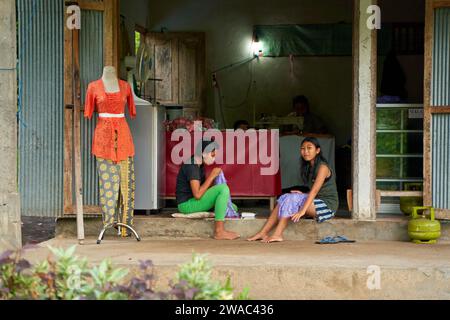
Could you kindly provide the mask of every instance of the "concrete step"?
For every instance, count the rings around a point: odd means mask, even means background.
[[[408,241],[407,227],[409,218],[400,216],[391,218],[381,218],[376,221],[357,221],[350,219],[338,218],[319,224],[312,220],[302,220],[296,224],[291,223],[285,233],[285,239],[292,240],[317,240],[327,236],[344,235],[348,238],[360,241]],[[169,239],[184,238],[207,239],[211,238],[214,223],[214,219],[193,219],[173,218],[168,214],[148,216],[135,216],[134,222],[135,228],[141,237],[155,239]],[[265,219],[256,219],[254,220],[234,220],[226,221],[226,228],[237,232],[245,238],[255,234],[265,224]],[[56,229],[56,237],[69,238],[76,237],[76,221],[74,217],[57,218]],[[86,236],[97,237],[102,227],[101,216],[84,218]],[[440,240],[450,241],[450,221],[441,221],[442,235]],[[114,230],[110,230],[107,235],[114,235]]]
[[[174,278],[180,264],[190,261],[193,252],[207,255],[214,266],[213,279],[224,281],[228,274],[237,293],[249,286],[251,299],[450,299],[450,243],[441,243],[434,245],[419,245],[408,242],[365,241],[349,244],[317,245],[312,241],[287,241],[283,243],[265,244],[258,242],[250,243],[242,240],[232,241],[198,240],[187,239],[177,240],[155,240],[145,239],[141,242],[137,242],[132,239],[107,239],[101,245],[97,245],[94,238],[88,238],[83,246],[77,245],[76,255],[88,258],[89,263],[98,263],[107,257],[116,265],[137,270],[140,260],[150,259],[154,262],[157,279],[156,287],[166,290],[169,280]],[[42,243],[38,249],[27,251],[25,257],[34,262],[47,258],[49,252],[46,245],[66,248],[77,243],[75,239],[52,239],[46,243]],[[379,270],[370,279],[372,270]]]

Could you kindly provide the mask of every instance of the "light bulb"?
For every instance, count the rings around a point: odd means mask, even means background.
[[[261,57],[263,53],[262,49],[262,45],[261,41],[253,41],[252,44],[252,49],[254,56]]]

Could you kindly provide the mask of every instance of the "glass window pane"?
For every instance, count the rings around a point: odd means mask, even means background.
[[[376,169],[377,174],[377,178],[400,178],[400,169],[401,159],[399,158],[377,158]]]
[[[405,109],[403,115],[403,128],[401,129],[408,130],[423,130],[423,118],[410,118],[410,114],[408,109]],[[419,110],[417,109],[411,109],[414,110]]]
[[[404,161],[404,172],[405,178],[420,178],[420,180],[423,176],[423,159],[421,158],[405,158]]]
[[[400,130],[401,128],[402,109],[386,109],[380,108],[378,109],[377,110],[377,127],[376,125],[377,130]]]
[[[423,154],[423,133],[409,133],[405,135],[406,139],[406,147],[403,154]]]
[[[394,155],[401,154],[401,140],[398,133],[378,133],[377,136],[377,149],[376,153],[378,154],[389,155]]]
[[[400,191],[400,183],[396,182],[378,182],[377,181],[376,186],[378,190],[393,191]]]

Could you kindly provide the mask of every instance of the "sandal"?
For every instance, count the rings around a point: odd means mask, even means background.
[[[335,238],[328,236],[330,237],[326,237],[320,240],[321,241],[317,241],[314,243],[319,244],[335,244],[339,242],[339,240],[338,242]]]
[[[338,242],[347,243],[353,243],[357,241],[354,240],[350,240],[345,237],[345,236],[337,236],[333,238]]]

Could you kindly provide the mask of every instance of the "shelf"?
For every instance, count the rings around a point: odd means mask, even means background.
[[[377,154],[376,157],[379,158],[423,158],[423,155],[421,154],[402,155],[398,154],[393,155],[385,154]]]
[[[392,182],[396,183],[407,182],[423,182],[423,178],[378,178],[377,177],[376,182]]]
[[[423,133],[423,130],[403,130],[397,129],[399,130],[391,129],[379,129],[375,131],[377,132],[375,133],[420,133],[418,134]]]
[[[421,197],[423,196],[423,192],[421,191],[380,191],[381,198],[382,197]]]
[[[376,107],[380,109],[388,108],[395,109],[395,108],[404,109],[408,108],[409,109],[419,109],[423,108],[423,104],[377,104]]]

